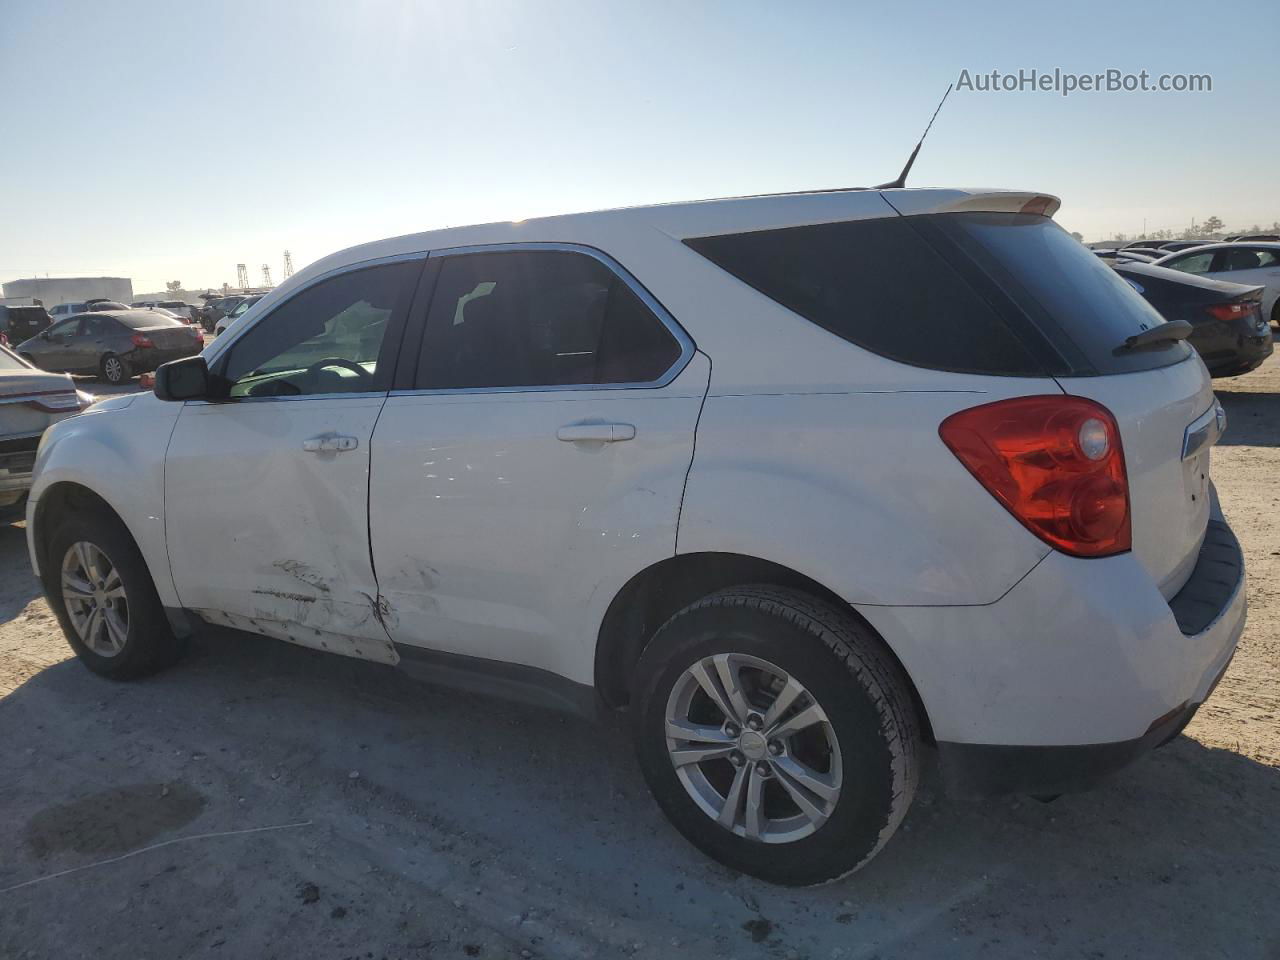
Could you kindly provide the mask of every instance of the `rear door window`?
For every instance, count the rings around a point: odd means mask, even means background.
[[[1161,265],[1178,271],[1196,275],[1202,275],[1211,271],[1213,265],[1214,251],[1210,251],[1202,253],[1189,254],[1169,261]]]
[[[573,251],[530,250],[450,255],[442,260],[429,312],[415,386],[419,389],[475,389],[652,383],[662,378],[681,356],[680,343],[623,279],[597,258]]]

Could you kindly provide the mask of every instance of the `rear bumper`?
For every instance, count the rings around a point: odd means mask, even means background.
[[[1234,376],[1249,372],[1261,365],[1274,352],[1274,342],[1269,325],[1261,332],[1251,332],[1236,338],[1229,348],[1215,353],[1202,354],[1212,377]]]
[[[918,689],[938,743],[942,769],[951,782],[978,792],[1058,793],[1087,787],[1178,733],[1211,692],[1229,664],[1246,620],[1245,564],[1238,544],[1216,506],[1193,574],[1176,597],[1166,602],[1139,561],[1131,554],[1099,560],[1079,560],[1053,552],[1001,600],[981,607],[923,608],[858,608],[895,649]]]
[[[32,471],[41,435],[14,437],[0,440],[0,522],[7,522],[21,517],[25,510],[25,502],[33,481]]]
[[[994,795],[1017,793],[1036,795],[1053,795],[1087,790],[1126,767],[1145,754],[1175,738],[1192,720],[1202,701],[1186,703],[1154,721],[1141,737],[1113,743],[1053,746],[1012,746],[942,742],[937,743],[942,776],[950,787],[969,794]],[[1225,665],[1206,692],[1205,700],[1225,672]]]

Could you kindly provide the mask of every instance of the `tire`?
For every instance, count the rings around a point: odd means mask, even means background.
[[[115,385],[119,385],[129,379],[129,372],[125,361],[113,354],[108,353],[101,359],[99,368],[100,378],[106,382]]]
[[[1272,326],[1280,329],[1280,299],[1277,299],[1272,308],[1270,321]]]
[[[92,672],[116,680],[135,679],[155,672],[178,660],[186,648],[172,631],[143,558],[129,532],[117,518],[94,512],[74,512],[64,519],[49,538],[41,566],[45,594],[73,651]],[[109,601],[115,616],[116,631],[111,630],[104,614],[92,642],[87,642],[76,623],[86,626],[86,602],[75,599],[77,591],[69,589],[63,579],[64,567],[70,565],[74,579],[85,582],[83,556],[76,546],[95,548],[107,562],[93,561],[101,580],[114,596],[98,595],[99,603]],[[75,561],[67,556],[76,549]],[[107,650],[118,643],[119,650]],[[123,620],[122,642],[119,627]]]
[[[919,724],[907,680],[871,630],[848,612],[803,593],[770,586],[743,586],[717,592],[680,611],[661,628],[640,657],[635,678],[633,735],[641,766],[654,797],[675,827],[700,850],[728,867],[773,883],[800,886],[838,879],[867,863],[895,832],[911,803],[919,777]],[[700,670],[715,685],[716,665],[726,665],[746,704],[760,709],[748,722],[784,733],[773,740],[742,728],[714,727],[726,718],[695,674]],[[726,743],[737,744],[731,754],[677,767],[672,751],[706,750],[721,752]],[[766,677],[785,692],[803,688],[790,705],[771,719],[765,708],[771,699]],[[717,822],[714,810],[743,782],[729,829]],[[816,816],[807,815],[796,798],[796,765],[823,794],[799,791]],[[668,715],[680,723],[697,724],[698,736],[669,739]],[[823,719],[789,735],[786,728],[813,714],[815,704]],[[750,818],[753,794],[760,817]]]

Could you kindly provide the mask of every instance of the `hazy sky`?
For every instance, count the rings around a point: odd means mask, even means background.
[[[1274,0],[1247,2],[900,3],[712,2],[490,2],[406,0],[139,2],[0,0],[0,99],[4,139],[0,155],[0,281],[33,273],[130,275],[138,293],[179,278],[191,289],[235,280],[235,263],[270,264],[277,280],[286,247],[298,266],[352,243],[447,225],[642,203],[882,182],[895,176],[942,92],[963,70],[1211,73],[1212,93],[955,93],[944,109],[915,168],[911,185],[1020,187],[1062,196],[1059,222],[1092,238],[1188,224],[1215,214],[1239,229],[1280,218],[1280,95],[1275,70],[1280,42],[1280,9]]]

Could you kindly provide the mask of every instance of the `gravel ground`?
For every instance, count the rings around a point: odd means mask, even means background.
[[[1219,689],[1182,737],[1099,789],[1046,804],[1015,798],[987,802],[952,798],[928,782],[899,834],[868,868],[840,883],[802,892],[772,888],[709,863],[675,836],[649,799],[622,730],[427,687],[385,668],[241,635],[210,635],[180,668],[141,683],[122,686],[94,677],[73,661],[27,567],[22,528],[0,528],[0,957],[240,958],[641,957],[1280,957],[1280,834],[1275,825],[1280,806],[1280,481],[1280,354],[1254,374],[1218,384],[1231,424],[1213,464],[1216,483],[1250,565],[1250,620],[1238,654]]]

